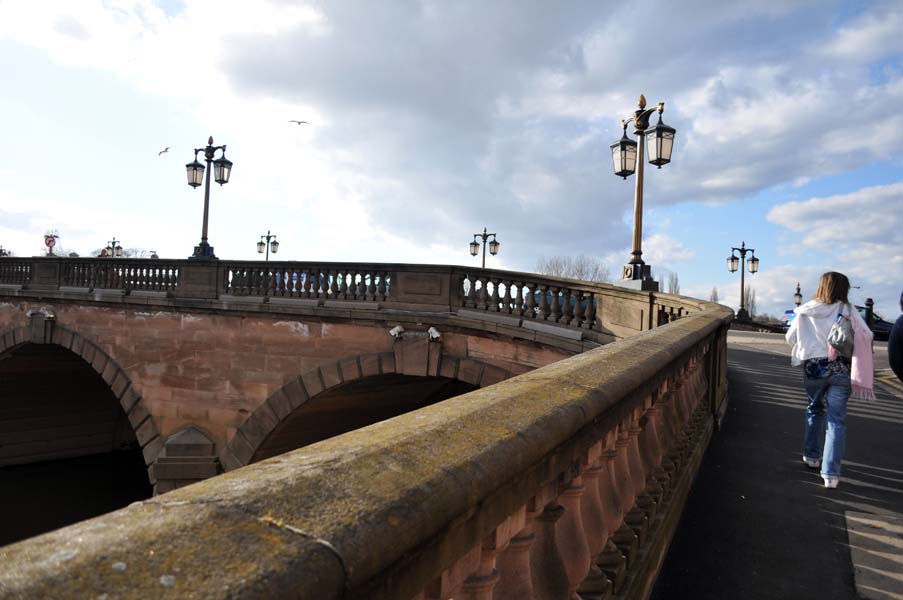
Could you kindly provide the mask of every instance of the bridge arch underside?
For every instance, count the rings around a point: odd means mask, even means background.
[[[131,425],[118,400],[100,374],[80,356],[58,345],[25,343],[0,354],[0,494],[5,508],[0,513],[0,546],[123,507],[134,501],[151,497],[152,490],[141,449]]]
[[[257,462],[350,431],[412,411],[478,389],[477,385],[456,379],[436,376],[416,376],[393,373],[388,373],[361,378],[326,390],[295,409],[278,424],[256,449],[249,463]]]

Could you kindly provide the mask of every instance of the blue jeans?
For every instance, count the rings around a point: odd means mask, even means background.
[[[813,377],[808,374],[804,375],[805,387],[808,398],[808,405],[806,427],[804,439],[804,457],[822,460],[821,476],[835,478],[840,476],[841,464],[845,449],[845,442],[847,403],[852,390],[849,372],[835,372],[822,377]],[[824,426],[827,413],[827,432]]]

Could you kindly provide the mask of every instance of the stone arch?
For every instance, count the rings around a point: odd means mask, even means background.
[[[163,441],[153,417],[147,409],[140,395],[135,389],[127,373],[99,346],[79,333],[56,324],[53,312],[46,310],[28,312],[29,324],[9,330],[0,335],[0,356],[26,344],[50,344],[59,346],[79,356],[97,372],[116,397],[130,424],[142,451],[149,480],[156,493],[156,478],[153,466],[163,446]]]
[[[274,393],[253,411],[249,417],[240,425],[220,455],[221,465],[228,471],[247,465],[258,449],[279,424],[295,410],[317,396],[343,384],[367,377],[390,374],[411,374],[396,366],[396,354],[392,352],[359,355],[325,363],[294,378]],[[479,387],[485,387],[509,378],[514,374],[508,371],[479,360],[443,355],[436,368],[423,374],[458,380]]]

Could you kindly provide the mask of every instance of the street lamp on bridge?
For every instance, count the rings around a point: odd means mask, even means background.
[[[482,268],[485,269],[486,251],[487,241],[491,236],[492,240],[488,243],[490,254],[494,256],[498,254],[500,245],[496,238],[496,233],[487,233],[487,228],[484,227],[483,232],[481,233],[474,234],[474,239],[469,245],[470,252],[472,256],[477,256],[480,250],[480,242],[476,241],[481,238],[482,244]]]
[[[648,161],[659,168],[670,162],[676,130],[664,124],[660,118],[665,105],[662,101],[653,108],[647,109],[645,97],[641,94],[635,114],[622,121],[623,133],[621,139],[610,146],[611,148],[615,174],[625,179],[636,172],[634,219],[632,259],[623,269],[621,285],[651,291],[658,291],[658,282],[653,280],[650,265],[645,264],[641,257],[644,168],[643,162],[644,146],[648,151]],[[634,125],[634,133],[639,141],[634,141],[627,136],[627,126],[632,121]],[[649,127],[649,119],[655,111],[659,112],[657,125]]]
[[[118,242],[114,235],[112,240],[108,242],[106,247],[101,250],[100,257],[113,258],[121,258],[123,255],[123,249],[121,245],[121,240]]]
[[[204,165],[197,160],[198,154],[203,151],[208,168],[205,182],[204,207],[202,233],[200,244],[195,247],[193,255],[188,259],[205,260],[215,260],[214,249],[209,245],[208,240],[209,192],[211,171],[210,167],[212,162],[215,181],[221,185],[228,183],[231,174],[232,162],[225,158],[226,145],[213,146],[213,139],[211,135],[208,140],[208,144],[205,148],[195,149],[195,157],[193,162],[186,164],[188,184],[195,189],[201,185],[205,169]],[[219,159],[213,160],[217,150],[222,151]]]
[[[800,283],[798,282],[796,286],[796,290],[794,296],[794,300],[795,304],[797,307],[801,305],[802,301],[802,296],[800,287]]]
[[[266,260],[267,262],[271,250],[274,254],[278,252],[279,242],[275,239],[277,235],[273,234],[268,230],[267,234],[261,236],[261,240],[257,244],[257,249],[258,253],[263,253],[266,251]]]
[[[739,268],[741,273],[740,294],[740,308],[737,314],[737,319],[749,319],[749,315],[746,309],[745,304],[744,270],[741,263],[745,262],[751,274],[755,274],[758,270],[759,259],[755,257],[753,248],[749,248],[745,247],[745,242],[741,242],[741,247],[731,247],[732,252],[731,256],[727,258],[728,268],[731,273],[736,272]],[[746,259],[747,252],[752,255],[750,259]],[[737,257],[733,252],[739,252],[741,257]]]

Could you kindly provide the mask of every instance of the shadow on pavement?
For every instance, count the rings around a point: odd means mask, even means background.
[[[857,599],[847,520],[862,515],[890,523],[903,516],[903,401],[878,388],[876,401],[851,400],[848,409],[847,446],[839,488],[825,489],[818,471],[808,469],[800,462],[806,405],[801,369],[789,366],[789,356],[733,347],[728,352],[730,402],[720,431],[712,440],[651,597],[655,600],[676,599]],[[903,583],[903,568],[894,557],[894,545],[877,540],[875,551],[868,550],[877,567],[857,565],[858,570],[888,569],[887,586]],[[895,598],[896,589],[870,592],[867,597]],[[860,591],[869,589],[860,579]]]

